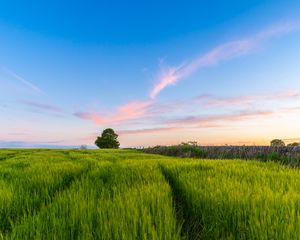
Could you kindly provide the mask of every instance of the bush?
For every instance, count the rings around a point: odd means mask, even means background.
[[[198,146],[186,144],[179,144],[181,145],[169,146],[158,146],[151,148],[147,148],[140,150],[146,153],[160,154],[163,155],[179,157],[201,158],[214,159],[254,159],[266,162],[268,160],[280,162],[287,165],[294,166],[300,166],[300,147],[270,146]]]

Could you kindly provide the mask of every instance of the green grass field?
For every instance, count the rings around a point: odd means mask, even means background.
[[[147,154],[129,150],[5,150],[0,150],[0,239],[149,239],[294,239],[300,239],[300,170],[290,169],[273,162],[264,163],[255,161],[229,160],[203,160],[183,159]]]

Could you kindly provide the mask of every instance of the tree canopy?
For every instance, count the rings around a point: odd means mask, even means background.
[[[114,131],[114,130],[110,128],[106,128],[102,133],[100,138],[100,136],[98,136],[95,142],[96,146],[97,146],[100,148],[112,148],[116,149],[119,148],[120,144],[117,138],[118,138],[118,136]]]
[[[300,145],[299,143],[295,142],[293,143],[291,143],[286,146],[290,147],[299,147]]]
[[[283,142],[281,139],[275,139],[271,141],[271,146],[285,146],[284,140]]]

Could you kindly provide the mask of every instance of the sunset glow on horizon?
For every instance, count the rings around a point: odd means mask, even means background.
[[[83,145],[94,146],[95,137],[108,127],[115,129],[119,135],[121,147],[141,147],[178,144],[182,142],[195,141],[202,145],[268,145],[272,139],[300,139],[299,118],[300,114],[300,1],[269,1],[213,1],[209,3],[202,1],[172,1],[143,3],[138,1],[111,3],[95,1],[67,1],[62,4],[58,1],[46,3],[37,2],[29,9],[24,1],[0,2],[0,147],[70,147]]]

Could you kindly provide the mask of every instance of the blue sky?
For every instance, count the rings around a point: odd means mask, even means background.
[[[300,39],[300,1],[267,1],[151,1],[147,2],[135,1],[50,1],[46,3],[39,1],[2,1],[0,5],[0,147],[61,146],[93,145],[95,137],[106,127],[112,127],[119,133],[122,146],[147,146],[159,144],[173,144],[191,140],[204,144],[267,144],[273,138],[300,138],[298,122],[300,111],[300,71],[299,67]]]

